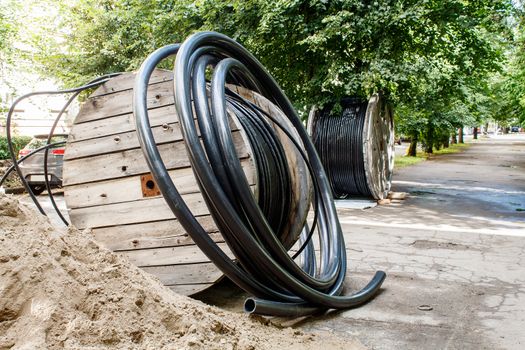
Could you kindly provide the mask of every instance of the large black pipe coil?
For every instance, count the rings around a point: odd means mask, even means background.
[[[362,290],[347,296],[342,295],[347,266],[345,245],[328,181],[317,153],[292,105],[274,80],[249,52],[233,40],[219,33],[203,32],[190,36],[184,43],[165,46],[152,53],[143,63],[135,81],[133,107],[139,139],[144,156],[166,202],[197,245],[234,283],[255,296],[245,302],[245,311],[273,315],[302,315],[325,309],[353,307],[366,302],[377,293],[385,277],[385,273],[379,270]],[[235,258],[231,260],[208,235],[193,215],[170,178],[157,148],[149,123],[147,104],[147,89],[151,74],[160,61],[176,54],[174,70],[174,98],[189,159],[202,194],[213,218]],[[294,251],[283,245],[280,232],[286,219],[290,193],[290,186],[284,151],[269,124],[269,120],[288,135],[301,154],[309,170],[314,189],[312,206],[315,219],[310,230],[307,225],[292,234],[300,239]],[[247,135],[252,148],[258,175],[259,201],[255,200],[243,172],[233,144],[227,113],[235,113]],[[235,84],[257,92],[277,106],[291,122],[299,139],[294,138],[287,129],[255,106],[226,88],[226,84]],[[321,257],[317,263],[315,249]],[[320,247],[314,248],[315,241]]]
[[[312,109],[309,118],[308,127],[311,137],[328,177],[335,198],[343,199],[355,196],[382,199],[387,196],[390,189],[393,166],[394,145],[393,122],[391,111],[380,95],[375,95],[369,100],[348,97],[341,100],[338,107],[334,104],[327,105],[322,110]]]

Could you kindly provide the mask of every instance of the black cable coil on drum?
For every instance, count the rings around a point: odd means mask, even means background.
[[[328,105],[323,108],[315,119],[311,137],[326,172],[335,198],[341,199],[347,198],[351,195],[358,195],[366,197],[372,196],[367,180],[364,163],[363,142],[363,131],[368,101],[357,98],[343,98],[340,103],[342,111],[341,115],[334,113],[334,104]]]
[[[243,47],[228,37],[214,32],[201,32],[190,36],[184,43],[165,46],[152,53],[143,63],[135,79],[133,107],[141,148],[151,171],[168,205],[197,245],[233,282],[256,297],[245,301],[245,311],[268,315],[296,316],[333,308],[346,308],[362,304],[374,296],[379,289],[386,275],[381,271],[376,272],[372,280],[360,291],[348,296],[341,295],[347,267],[345,244],[328,182],[317,153],[293,107],[277,84],[260,63]],[[153,70],[163,59],[176,54],[174,69],[174,99],[189,159],[202,194],[212,216],[237,261],[232,261],[209,236],[193,215],[171,180],[156,145],[149,123],[147,104],[147,88]],[[286,157],[267,119],[279,127],[295,145],[306,163],[314,186],[313,206],[315,215],[311,230],[306,224],[300,233],[300,247],[292,257],[278,238],[283,221],[288,213],[290,180],[286,165]],[[246,132],[254,154],[261,192],[258,203],[254,199],[235,150],[229,124],[227,110],[235,114]],[[300,137],[300,143],[277,121],[254,105],[226,88],[226,83],[238,85],[259,93],[276,105],[287,116]],[[314,240],[319,242],[320,263],[315,262]],[[293,260],[299,257],[303,261],[300,266]],[[318,234],[318,240],[311,239],[315,230]]]

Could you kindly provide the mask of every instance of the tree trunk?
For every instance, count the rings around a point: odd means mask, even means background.
[[[458,143],[464,143],[463,134],[463,128],[459,128],[458,133]]]
[[[478,139],[478,128],[476,125],[473,129],[473,139]]]
[[[454,132],[451,137],[450,142],[450,144],[457,144],[458,140],[457,142],[457,132]]]
[[[450,138],[445,138],[444,141],[443,146],[444,148],[448,148],[449,146]]]
[[[407,151],[407,156],[409,156],[413,157],[417,156],[417,146],[418,142],[417,137],[412,137],[409,147]]]

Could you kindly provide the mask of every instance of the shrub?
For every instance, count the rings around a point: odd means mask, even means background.
[[[31,141],[32,137],[28,136],[13,136],[12,139],[14,150],[17,155],[19,151],[21,149]],[[9,159],[10,157],[8,146],[7,137],[3,136],[0,136],[0,159]]]

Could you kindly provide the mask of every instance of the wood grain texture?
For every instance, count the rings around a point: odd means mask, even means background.
[[[67,205],[71,209],[126,202],[143,199],[140,182],[140,174],[134,176],[100,181],[92,183],[88,183],[68,186],[64,194]],[[191,167],[169,170],[169,174],[175,186],[181,194],[194,193],[199,191],[198,185]],[[250,185],[255,185],[255,180],[254,169],[250,160],[246,158],[241,160],[241,164],[247,177],[250,181]]]
[[[145,161],[144,156],[140,147],[120,152],[100,155],[94,155],[88,158],[76,159],[64,162],[64,174],[63,185],[68,186],[72,185],[118,178],[134,175],[148,173],[149,169]],[[179,141],[166,144],[159,145],[158,148],[164,163],[167,169],[175,169],[189,167],[190,162],[187,156],[186,149],[184,142]],[[233,132],[233,140],[240,158],[245,158],[249,156],[243,139],[239,132]]]
[[[210,261],[202,251],[195,245],[187,245],[189,246],[166,247],[151,249],[126,251],[120,253],[128,258],[131,262],[140,267],[166,266],[175,265],[181,265],[203,263],[209,263]],[[231,253],[226,243],[219,243],[217,244],[226,254],[231,256]]]
[[[81,124],[75,124],[75,127],[70,130],[68,142],[73,142],[98,138],[104,136],[113,135],[136,130],[133,113],[126,113],[126,114],[115,116],[111,118],[111,128],[108,127],[108,120],[104,119],[91,121],[92,122]],[[174,123],[178,122],[178,117],[174,105],[169,105],[149,110],[150,124],[153,127],[162,125],[165,123]]]
[[[89,98],[81,107],[79,114],[75,120],[75,124],[79,124],[95,120],[98,120],[129,113],[132,113],[132,100],[133,90],[129,89],[120,91],[110,94]],[[173,81],[166,81],[161,83],[150,85],[148,91],[147,104],[148,108],[156,108],[172,104],[174,103],[173,90]]]
[[[115,251],[126,250],[145,249],[190,245],[194,244],[193,240],[181,225],[177,219],[151,222],[144,222],[136,224],[123,225],[91,229],[96,241],[103,243],[108,248]],[[216,226],[211,216],[203,216],[195,218],[207,232],[212,240],[216,242],[223,242],[223,237],[217,230]]]
[[[121,91],[126,90],[132,89],[134,83],[135,75],[131,74],[125,73],[111,79],[107,82],[98,87],[90,96],[90,98],[110,94]],[[155,84],[161,82],[173,80],[173,74],[171,71],[163,70],[154,70],[150,79],[150,84]]]
[[[77,228],[81,229],[121,225],[144,222],[151,222],[161,220],[174,219],[175,217],[170,208],[168,207],[164,198],[162,196],[141,200],[97,206],[69,209],[69,215],[71,220]],[[200,193],[190,193],[182,196],[187,205],[195,216],[209,215],[209,212]]]

